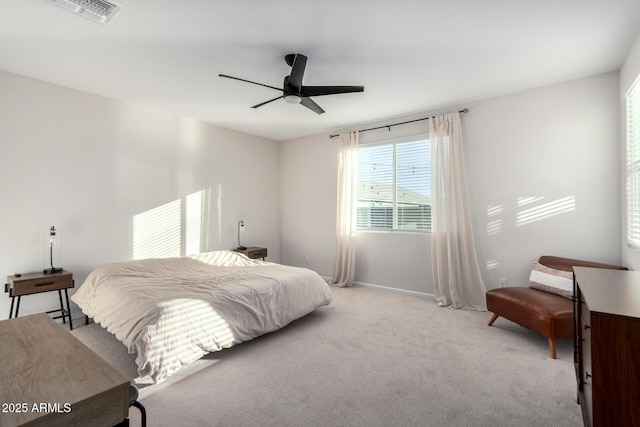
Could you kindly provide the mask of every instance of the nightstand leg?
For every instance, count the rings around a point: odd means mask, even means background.
[[[73,327],[71,314],[69,302],[67,287],[64,290],[66,300],[68,317],[69,317],[70,330],[73,330]]]
[[[16,309],[14,317],[17,318],[18,316],[19,308],[20,306],[21,296],[18,296],[17,305],[16,304]]]
[[[11,297],[11,301],[10,314],[9,318],[10,320],[13,316],[13,312],[14,304],[15,297]]]
[[[64,313],[65,313],[64,308],[62,297],[62,291],[60,290],[58,290],[59,296],[60,308],[62,316],[63,322],[63,324],[66,324],[66,321]]]

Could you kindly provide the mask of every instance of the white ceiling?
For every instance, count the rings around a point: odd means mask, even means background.
[[[107,25],[98,24],[55,5],[51,0],[0,0],[0,69],[87,92],[160,109],[275,140],[285,140],[386,118],[460,103],[597,74],[618,70],[640,30],[640,0],[417,0],[372,1],[358,0],[245,0],[237,1],[211,0],[166,1],[162,0],[119,0],[122,8]],[[279,95],[275,90],[218,77],[219,72],[279,87],[290,69],[282,58],[289,53],[301,53],[309,56],[304,82],[308,85],[365,85],[365,92],[314,98],[327,112],[319,116],[303,107],[279,100],[256,110],[248,107]]]

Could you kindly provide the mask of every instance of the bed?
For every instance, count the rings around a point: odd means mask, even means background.
[[[149,376],[156,382],[160,382],[185,365],[195,361],[208,353],[220,350],[276,330],[324,305],[331,304],[331,292],[325,280],[311,270],[250,259],[242,254],[231,251],[214,251],[187,257],[137,260],[103,265],[93,270],[71,299],[82,309],[83,313],[105,328],[127,347],[129,353],[136,353],[136,363],[140,377]]]

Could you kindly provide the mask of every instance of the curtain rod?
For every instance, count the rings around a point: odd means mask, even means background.
[[[388,128],[390,132],[391,128],[391,127],[403,125],[412,123],[420,121],[428,120],[430,117],[425,117],[427,118],[422,118],[393,124],[375,127],[373,128],[364,129],[357,132],[364,132],[381,129]],[[458,111],[460,113],[466,113],[469,111],[467,107],[462,110]],[[329,136],[331,138],[337,137],[340,135],[338,134],[334,134]]]

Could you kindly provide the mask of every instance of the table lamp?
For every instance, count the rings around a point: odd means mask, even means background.
[[[43,274],[49,274],[62,272],[63,270],[62,268],[53,266],[53,246],[57,244],[57,236],[55,226],[52,226],[50,229],[49,247],[50,257],[50,267],[43,270]]]
[[[240,243],[240,234],[245,232],[244,223],[244,222],[242,219],[238,224],[238,250],[246,250],[247,248]]]

